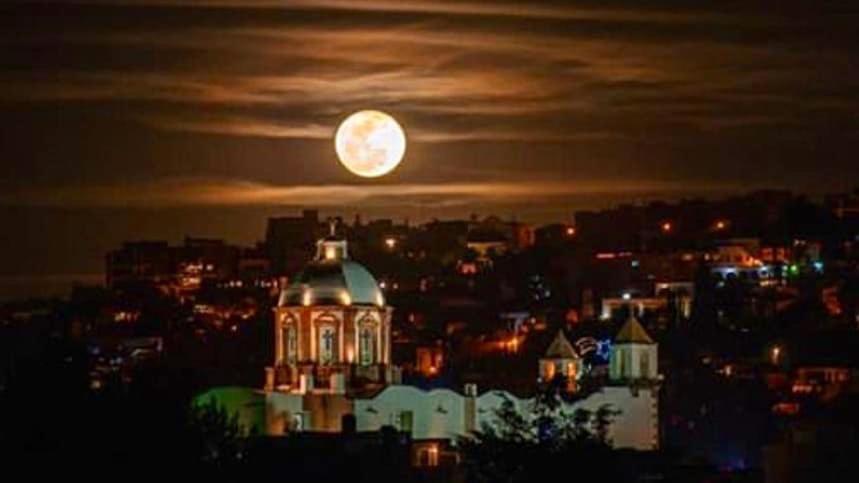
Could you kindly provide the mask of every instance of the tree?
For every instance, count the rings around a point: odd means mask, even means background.
[[[458,440],[468,481],[483,482],[515,482],[536,481],[573,472],[589,475],[595,472],[613,474],[617,469],[608,430],[618,412],[606,404],[593,411],[580,408],[571,411],[558,392],[550,389],[538,395],[525,411],[521,411],[511,399],[506,397],[494,415],[493,424],[484,424],[482,428]]]
[[[244,458],[243,437],[243,429],[239,423],[237,414],[230,415],[224,407],[219,405],[213,397],[206,403],[191,406],[188,421],[187,435],[195,450],[195,455],[203,465],[221,469],[231,468],[240,463]]]

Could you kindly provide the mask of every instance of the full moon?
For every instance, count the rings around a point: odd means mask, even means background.
[[[383,112],[372,110],[363,110],[352,114],[341,123],[337,130],[335,137],[335,149],[341,163],[351,172],[362,177],[377,177],[385,175],[397,167],[401,161],[405,152],[406,144],[406,137],[402,128],[393,117]]]

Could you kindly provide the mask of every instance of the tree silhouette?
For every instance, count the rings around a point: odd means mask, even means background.
[[[593,411],[580,408],[571,410],[556,391],[543,391],[523,410],[517,408],[513,400],[505,396],[501,406],[495,410],[493,423],[483,423],[483,427],[458,441],[468,482],[516,482],[535,481],[574,471],[590,475],[594,470],[603,474],[616,472],[615,457],[609,437],[609,429],[618,412],[606,404]]]
[[[244,458],[243,437],[243,429],[239,423],[237,414],[230,415],[224,407],[217,404],[217,400],[213,398],[205,403],[191,406],[188,419],[187,436],[196,456],[203,465],[210,466],[220,469],[230,469],[241,463]]]

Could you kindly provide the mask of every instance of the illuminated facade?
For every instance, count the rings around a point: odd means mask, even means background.
[[[539,381],[546,383],[551,381],[557,377],[563,377],[566,381],[568,390],[572,392],[576,391],[576,384],[582,373],[582,359],[576,352],[562,330],[559,330],[555,338],[539,362]]]
[[[479,393],[475,384],[466,384],[462,393],[447,388],[427,390],[400,384],[398,368],[391,363],[390,308],[373,276],[362,266],[349,259],[345,241],[330,236],[317,242],[317,255],[282,293],[275,314],[275,363],[266,369],[266,385],[264,390],[225,388],[214,390],[200,398],[215,397],[239,417],[240,424],[248,430],[274,436],[303,431],[337,432],[344,428],[348,417],[358,431],[378,431],[385,426],[391,426],[410,435],[419,453],[416,457],[421,464],[430,465],[438,461],[439,444],[468,434],[486,424],[493,424],[496,412],[506,400],[526,412],[535,399],[521,398],[502,390],[490,390]],[[563,411],[571,412],[581,408],[593,411],[607,405],[621,412],[609,431],[615,447],[649,450],[658,448],[658,374],[655,345],[636,321],[634,326],[625,325],[616,338],[613,360],[628,350],[639,366],[637,372],[612,374],[608,385],[582,399],[563,405]],[[541,379],[547,380],[557,374],[566,376],[576,390],[576,382],[584,373],[581,356],[561,332],[540,362]],[[441,359],[432,357],[431,367],[441,366]]]
[[[342,394],[392,383],[398,381],[398,371],[390,364],[390,323],[392,309],[385,304],[385,299],[375,279],[363,266],[349,259],[346,240],[336,239],[333,235],[318,241],[316,256],[281,294],[275,313],[275,353],[274,364],[266,370],[266,389],[297,393],[325,393]]]
[[[634,316],[630,316],[616,336],[612,347],[609,370],[610,378],[614,383],[635,383],[640,386],[642,382],[654,385],[659,382],[658,365],[658,347]]]

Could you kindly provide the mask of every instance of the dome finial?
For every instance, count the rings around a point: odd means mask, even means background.
[[[336,218],[332,217],[329,217],[327,221],[328,221],[329,227],[329,233],[330,237],[334,238],[336,231],[336,226],[337,222]]]

